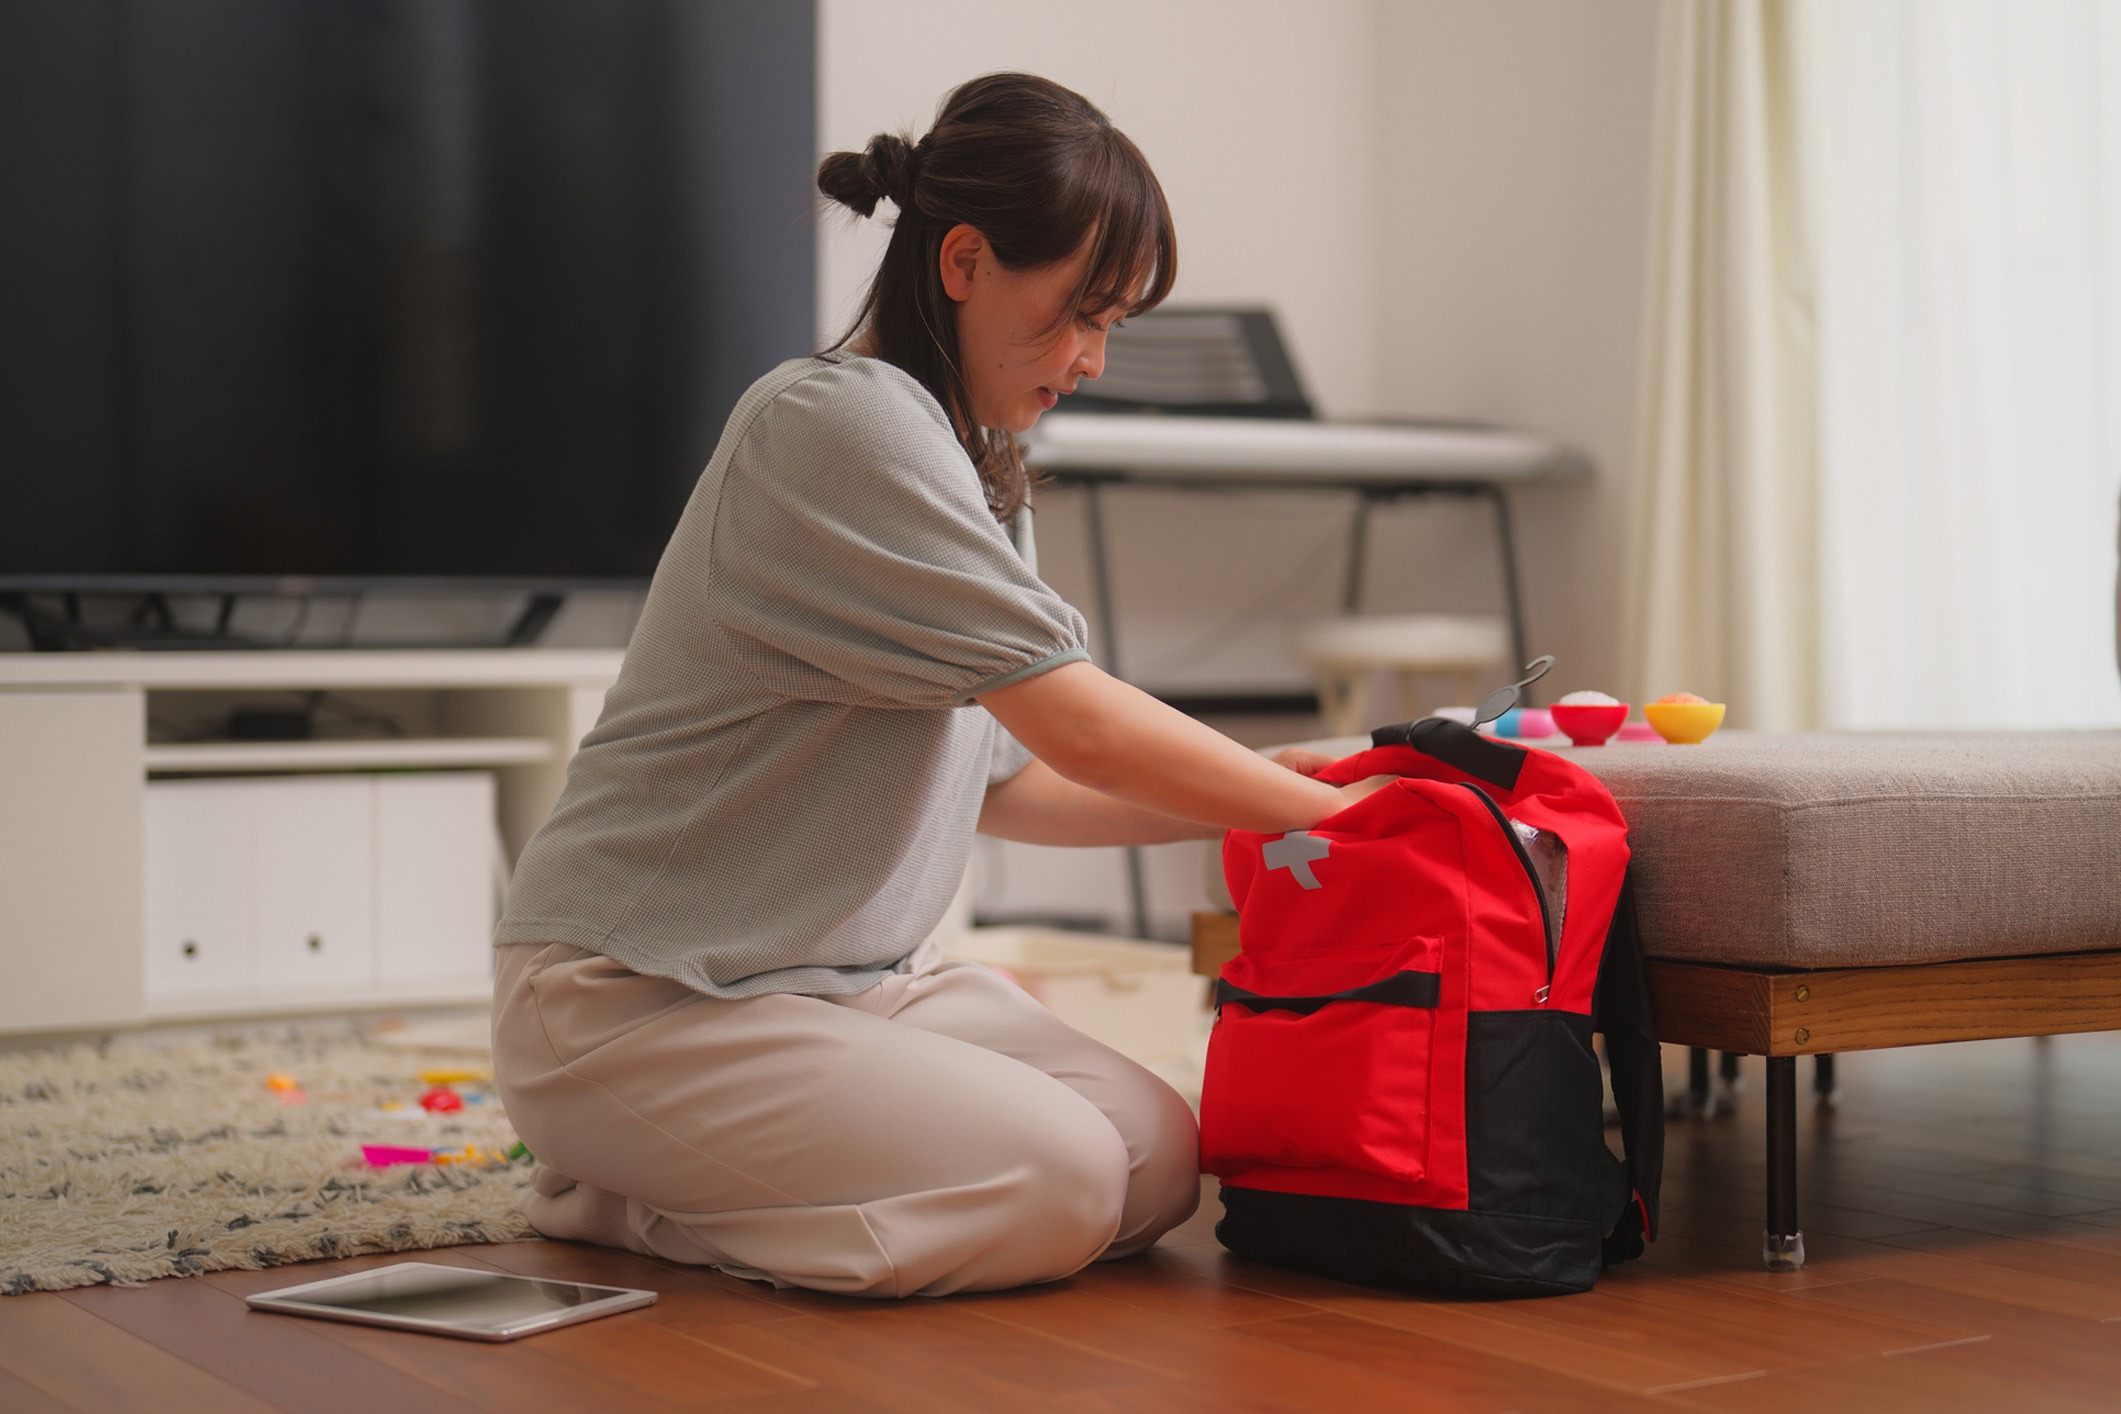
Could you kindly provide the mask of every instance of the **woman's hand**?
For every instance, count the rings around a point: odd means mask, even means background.
[[[1275,763],[1304,776],[1313,777],[1336,761],[1335,757],[1300,747],[1290,747],[1275,753],[1269,758]],[[1375,775],[1356,782],[1333,787],[1340,798],[1338,809],[1346,809],[1400,778],[1392,775]]]
[[[1379,790],[1393,784],[1401,778],[1393,775],[1374,775],[1353,783],[1336,788],[1342,799],[1342,809],[1346,809]]]
[[[1276,763],[1305,776],[1314,776],[1335,761],[1334,757],[1299,747],[1290,747],[1276,753],[1270,758]]]

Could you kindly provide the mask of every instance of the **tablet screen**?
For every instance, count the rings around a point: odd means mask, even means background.
[[[249,1303],[257,1308],[489,1339],[505,1339],[654,1302],[655,1292],[536,1278],[428,1263],[404,1263],[250,1296]]]

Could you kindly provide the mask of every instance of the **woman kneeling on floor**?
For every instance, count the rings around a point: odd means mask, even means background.
[[[1180,1096],[1135,1063],[1068,1028],[1000,975],[925,946],[962,877],[974,831],[1043,844],[1115,845],[1307,828],[1361,796],[1268,761],[1090,665],[1082,617],[1037,577],[1018,434],[1102,367],[1108,328],[1164,299],[1175,273],[1175,237],[1160,185],[1134,145],[1078,94],[1032,76],[999,74],[962,85],[918,144],[887,135],[821,164],[819,189],[864,216],[888,200],[898,216],[853,332],[828,352],[780,365],[741,398],[661,560],[621,671],[550,820],[524,851],[498,933],[494,1050],[497,1084],[516,1129],[542,1162],[528,1214],[540,1232],[855,1296],[936,1295],[1046,1281],[1144,1249],[1191,1214],[1198,1197],[1195,1123]]]

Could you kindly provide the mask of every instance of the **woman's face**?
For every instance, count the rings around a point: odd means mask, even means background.
[[[946,235],[941,253],[945,290],[955,302],[959,350],[974,420],[982,427],[1023,433],[1085,378],[1095,379],[1102,373],[1107,332],[1124,309],[1082,310],[1066,308],[1081,280],[1090,255],[1088,242],[1070,258],[1042,268],[1014,272],[1002,266],[978,231],[961,225]]]

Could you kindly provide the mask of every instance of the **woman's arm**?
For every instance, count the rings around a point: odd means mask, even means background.
[[[1221,831],[1214,827],[1163,815],[1066,780],[1040,760],[1033,760],[1021,772],[987,789],[977,825],[981,833],[1018,842],[1062,846],[1147,845],[1218,837]]]
[[[1028,749],[1062,779],[1156,817],[1223,829],[1275,832],[1307,828],[1369,794],[1383,778],[1335,788],[1263,757],[1086,662],[1070,663],[985,695],[979,700]],[[1138,816],[1090,818],[1147,826],[1155,822]]]

